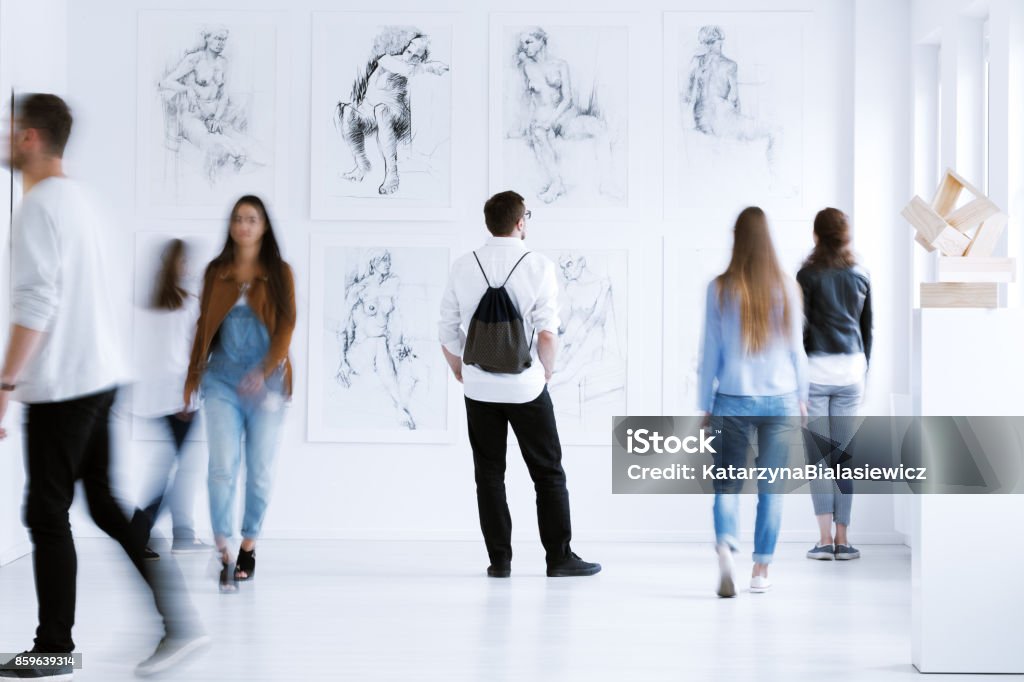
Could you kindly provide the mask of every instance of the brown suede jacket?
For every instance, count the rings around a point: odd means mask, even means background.
[[[192,396],[198,389],[209,358],[213,341],[224,319],[238,300],[240,293],[240,285],[233,276],[230,265],[206,273],[201,299],[199,317],[185,387],[185,396]],[[260,272],[253,279],[247,293],[248,305],[265,326],[270,336],[270,347],[263,361],[264,377],[269,377],[274,371],[283,366],[285,395],[291,396],[292,390],[292,370],[288,352],[292,334],[296,323],[294,278],[290,267],[286,263],[284,277],[291,315],[280,318],[270,297],[268,278],[264,272]]]

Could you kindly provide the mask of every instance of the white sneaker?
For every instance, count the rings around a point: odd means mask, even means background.
[[[729,546],[725,544],[719,544],[716,548],[718,558],[720,573],[720,584],[717,593],[719,597],[726,598],[736,597],[735,583],[733,576],[733,561],[732,552]]]
[[[753,593],[763,593],[769,591],[773,585],[766,576],[754,576],[751,578],[750,591]]]

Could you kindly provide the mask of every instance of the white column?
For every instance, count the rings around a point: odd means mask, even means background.
[[[927,201],[931,199],[937,185],[939,176],[939,143],[940,105],[939,97],[940,67],[940,47],[937,42],[917,45],[912,47],[913,91],[913,171],[912,193],[922,197]],[[919,281],[935,281],[934,257],[923,249],[915,247],[912,229],[906,226],[904,238],[913,253],[913,275],[911,279],[912,308],[919,305]]]
[[[908,348],[896,340],[909,338],[911,321],[909,314],[912,303],[912,271],[906,265],[912,259],[910,230],[899,214],[911,195],[912,119],[913,121],[909,3],[886,0],[857,0],[854,10],[854,113],[854,197],[852,210],[854,247],[872,276],[875,338],[871,372],[874,376],[891,377],[891,389],[882,382],[875,382],[874,386],[887,389],[884,394],[874,391],[869,380],[864,409],[865,414],[889,414],[892,393],[909,393]]]
[[[1007,254],[1018,258],[1018,268],[1024,261],[1024,164],[1024,132],[1020,124],[1024,117],[1024,4],[1016,0],[993,0],[990,6],[989,162],[989,189],[991,198],[1011,217],[1001,248]],[[1018,282],[1009,286],[1007,304],[1018,307],[1024,300],[1024,279],[1018,271]]]

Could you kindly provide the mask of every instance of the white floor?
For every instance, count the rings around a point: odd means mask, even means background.
[[[753,680],[791,680],[800,677],[834,680],[908,680],[920,677],[910,663],[909,549],[892,546],[863,546],[863,559],[846,563],[806,561],[803,545],[780,545],[773,569],[774,591],[722,600],[715,597],[716,564],[709,544],[582,544],[576,549],[587,559],[603,562],[606,570],[595,578],[545,579],[540,547],[518,546],[511,580],[487,579],[481,543],[330,541],[266,541],[259,547],[257,579],[235,596],[218,595],[208,556],[179,557],[196,605],[216,643],[201,659],[164,677],[176,680]],[[85,661],[75,680],[108,682],[131,679],[134,664],[149,654],[158,637],[157,620],[137,575],[115,545],[107,540],[80,540],[76,644]],[[30,647],[36,619],[30,559],[24,558],[0,569],[0,651],[15,652]],[[943,676],[943,682],[981,676]]]

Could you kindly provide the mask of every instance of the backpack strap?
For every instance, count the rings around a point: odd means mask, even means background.
[[[515,264],[502,284],[502,288],[505,286],[520,263],[528,256],[530,252],[528,252],[523,254],[523,255]]]
[[[527,252],[517,261],[509,273],[502,285],[503,288],[507,283],[518,266],[529,254],[531,252]],[[536,334],[536,331],[531,336],[528,347],[528,350],[532,350],[532,343]]]
[[[480,270],[489,288],[491,286],[484,270],[475,251],[472,252]]]

